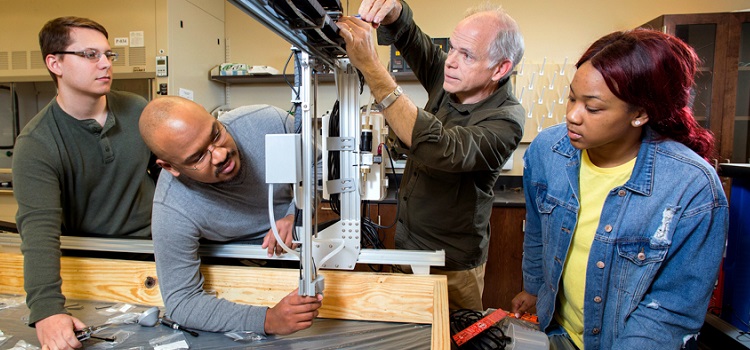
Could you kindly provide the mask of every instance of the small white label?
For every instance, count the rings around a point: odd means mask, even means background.
[[[114,38],[114,46],[118,47],[123,46],[128,46],[129,40],[127,37],[116,37],[118,38]]]
[[[194,98],[194,92],[191,90],[180,88],[179,91],[179,96],[190,100],[192,101]]]
[[[167,344],[155,346],[153,350],[166,350],[185,349],[189,349],[189,346],[185,340],[181,340],[179,341]]]
[[[129,33],[130,37],[130,47],[145,47],[144,36],[144,32],[142,31],[132,31]]]

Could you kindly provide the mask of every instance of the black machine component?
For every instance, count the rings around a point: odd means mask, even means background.
[[[345,56],[344,41],[338,34],[339,29],[335,22],[342,13],[341,0],[228,0],[233,4],[285,38],[291,43],[306,52],[316,57],[332,59]]]

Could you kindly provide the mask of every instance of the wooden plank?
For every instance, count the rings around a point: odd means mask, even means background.
[[[322,270],[320,274],[325,277],[324,298],[319,317],[352,320],[421,323],[432,325],[432,349],[450,349],[447,283],[445,276],[433,275],[426,276],[385,273]],[[104,300],[149,305],[163,306],[158,284],[149,281],[158,281],[154,262],[147,262],[107,259],[63,257],[61,261],[61,274],[63,278],[63,293],[71,299]],[[298,286],[299,270],[287,269],[209,265],[201,268],[205,280],[204,289],[216,291],[217,296],[234,302],[257,305],[272,306]],[[23,255],[3,252],[0,256],[0,293],[23,294]]]

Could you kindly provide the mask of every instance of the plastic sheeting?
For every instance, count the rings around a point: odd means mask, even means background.
[[[184,337],[191,349],[244,349],[249,348],[299,350],[328,349],[429,349],[431,342],[431,325],[325,319],[316,319],[312,327],[290,335],[280,336],[269,336],[265,339],[254,341],[235,341],[222,333],[198,332],[200,337],[193,337],[186,333]],[[84,342],[85,348],[108,349],[154,349],[149,343],[153,339],[180,332],[161,325],[153,327],[144,327],[137,324],[118,324],[101,331],[101,335],[115,334],[119,331],[132,332],[125,340],[113,347],[96,339],[91,339]],[[19,340],[38,346],[35,330],[27,325],[29,313],[25,303],[15,303],[19,296],[0,295],[0,302],[7,300],[14,305],[0,309],[0,330],[7,336],[12,336],[13,343]],[[118,303],[77,300],[68,300],[66,305],[71,313],[89,326],[102,324],[118,315],[107,315],[101,312]],[[146,311],[149,307],[136,305],[134,309],[129,309],[128,313]],[[9,342],[0,347],[0,349],[7,349]]]

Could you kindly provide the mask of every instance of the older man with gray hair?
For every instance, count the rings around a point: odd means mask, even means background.
[[[517,147],[523,135],[524,110],[512,93],[509,77],[523,55],[524,45],[517,23],[499,7],[488,3],[469,10],[466,17],[456,26],[450,38],[450,50],[447,54],[438,46],[414,23],[412,11],[404,0],[364,0],[359,9],[359,17],[342,17],[338,23],[350,60],[363,75],[401,149],[408,157],[398,200],[399,212],[395,246],[400,249],[425,250],[446,250],[446,264],[444,268],[432,268],[430,273],[447,275],[450,308],[483,310],[482,295],[490,235],[489,223],[494,197],[493,188],[503,165]],[[396,46],[428,94],[428,101],[423,109],[417,108],[401,89],[379,61],[371,35],[371,28],[376,26],[379,44]]]

